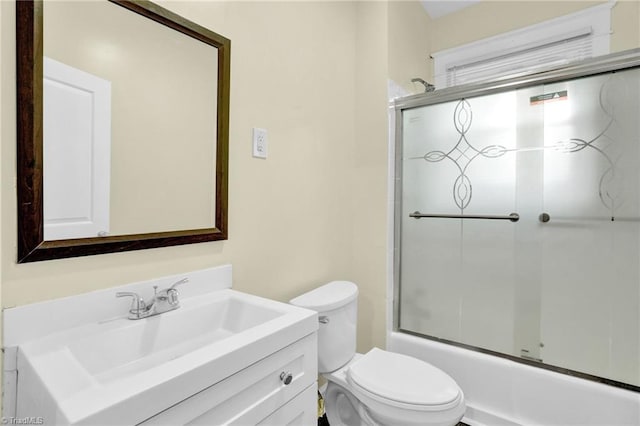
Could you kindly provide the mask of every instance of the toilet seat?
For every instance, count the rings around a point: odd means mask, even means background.
[[[445,410],[458,406],[462,398],[462,393],[453,379],[441,370],[421,360],[408,356],[374,348],[350,365],[346,372],[347,380],[354,391],[383,404],[399,408],[420,411],[436,411]]]
[[[373,426],[385,425],[422,426],[447,426],[456,425],[464,415],[466,407],[463,393],[451,377],[434,366],[415,358],[374,348],[366,354],[356,354],[348,364],[330,373],[322,374],[329,381],[324,394],[327,414],[331,425],[346,425],[359,424]],[[444,383],[445,393],[440,394],[433,383],[428,385],[434,376]],[[353,407],[353,413],[346,409],[345,400]],[[361,420],[351,421],[355,412]],[[338,407],[340,399],[343,403],[342,407]]]

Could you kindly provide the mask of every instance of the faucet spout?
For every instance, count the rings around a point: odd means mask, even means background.
[[[179,294],[176,286],[189,282],[188,278],[184,278],[172,284],[169,288],[158,291],[156,286],[154,286],[154,296],[148,303],[140,296],[136,293],[128,292],[120,292],[116,293],[116,297],[120,297],[129,296],[133,298],[132,304],[130,309],[128,319],[135,320],[145,318],[173,310],[178,309],[180,305],[178,298]]]
[[[115,297],[132,297],[132,301],[131,306],[129,310],[129,319],[140,319],[149,308],[147,306],[144,300],[141,296],[136,293],[132,292],[117,292]]]

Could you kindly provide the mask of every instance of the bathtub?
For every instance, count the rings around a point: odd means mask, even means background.
[[[569,425],[598,426],[640,425],[640,393],[635,392],[534,367],[497,357],[398,332],[393,331],[388,334],[387,343],[388,350],[413,356],[428,362],[442,369],[455,379],[464,392],[468,410],[462,421],[472,426],[565,426]]]

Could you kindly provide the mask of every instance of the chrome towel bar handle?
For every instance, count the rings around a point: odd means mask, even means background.
[[[425,214],[417,211],[408,215],[408,216],[416,219],[423,218],[438,218],[461,219],[476,219],[499,220],[508,220],[512,222],[517,222],[520,218],[519,214],[515,213],[512,213],[508,215],[463,215],[441,214]]]

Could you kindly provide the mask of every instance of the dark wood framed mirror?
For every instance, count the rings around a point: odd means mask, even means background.
[[[143,17],[154,25],[160,25],[210,49],[218,68],[211,71],[211,77],[216,85],[211,101],[215,106],[215,116],[210,118],[213,135],[212,146],[211,196],[212,200],[210,225],[176,229],[138,232],[129,230],[114,235],[59,239],[45,238],[44,192],[44,118],[43,58],[44,54],[44,5],[42,1],[16,1],[17,95],[17,151],[18,263],[154,248],[227,239],[228,201],[229,88],[230,82],[230,40],[155,4],[147,1],[129,1],[109,0],[109,4],[117,5],[128,13]],[[182,209],[190,209],[190,205],[182,205]],[[138,198],[143,198],[145,193],[138,193]],[[184,79],[189,79],[190,75],[184,75]],[[162,86],[158,90],[162,96]],[[181,144],[185,141],[175,141]]]

